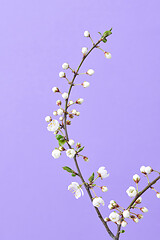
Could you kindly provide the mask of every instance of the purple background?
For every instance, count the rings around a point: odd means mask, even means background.
[[[77,78],[77,82],[90,81],[91,85],[87,90],[80,87],[75,88],[72,100],[82,96],[85,100],[84,105],[79,107],[81,114],[79,118],[74,119],[73,124],[69,129],[70,137],[80,142],[86,146],[84,153],[89,157],[90,162],[86,163],[80,160],[80,164],[86,179],[103,164],[110,173],[110,177],[103,181],[103,185],[107,185],[110,190],[106,193],[97,192],[105,199],[106,207],[101,207],[104,217],[108,216],[110,212],[107,207],[109,200],[113,199],[123,206],[127,206],[131,200],[124,191],[132,184],[132,175],[139,172],[140,165],[150,165],[160,171],[159,161],[160,157],[160,83],[159,79],[160,71],[159,63],[160,57],[160,31],[159,12],[160,4],[158,0],[150,1],[143,0],[121,1],[101,0],[97,1],[31,0],[24,1],[16,0],[12,1],[1,0],[0,13],[0,73],[1,91],[0,95],[1,109],[0,113],[1,121],[0,182],[0,240],[13,240],[94,239],[109,239],[103,226],[99,221],[87,195],[77,201],[66,188],[74,179],[64,172],[61,167],[65,165],[74,166],[71,159],[64,156],[56,160],[52,158],[51,153],[56,145],[56,141],[53,135],[46,130],[45,116],[57,109],[55,102],[60,96],[53,94],[51,90],[52,86],[59,86],[64,91],[67,85],[58,76],[62,63],[67,61],[75,69],[81,60],[81,46],[91,46],[90,40],[83,37],[84,30],[89,30],[95,40],[99,38],[98,31],[103,31],[113,26],[113,34],[109,39],[107,44],[102,44],[103,48],[112,53],[112,59],[107,61],[101,51],[97,50],[91,55],[83,66],[82,72],[90,68],[96,69],[93,77],[85,76]],[[158,238],[160,225],[159,216],[160,200],[155,197],[155,193],[149,191],[144,195],[142,206],[148,207],[149,211],[137,225],[130,220],[125,233],[121,238],[125,240]],[[139,186],[144,187],[145,178]],[[159,183],[156,188],[160,190]]]

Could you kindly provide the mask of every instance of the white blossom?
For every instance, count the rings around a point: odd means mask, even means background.
[[[52,152],[52,156],[56,159],[60,157],[61,153],[61,151],[57,149],[54,149]]]
[[[80,112],[78,110],[75,115],[78,116],[80,115]]]
[[[141,166],[140,169],[141,172],[145,174],[146,173],[145,170],[145,166]]]
[[[141,207],[140,210],[145,213],[149,211],[148,210],[146,207]]]
[[[146,166],[148,167],[145,167],[145,171],[148,175],[149,174],[153,171],[151,167],[150,166]]]
[[[123,215],[124,218],[129,218],[130,216],[130,212],[128,210],[124,210]]]
[[[70,139],[69,142],[68,142],[70,146],[74,145],[75,141],[74,143],[74,140]]]
[[[138,174],[134,174],[136,175],[133,175],[133,179],[135,183],[138,183],[140,180],[140,176]]]
[[[81,104],[85,101],[84,100],[83,98],[79,98],[76,102],[77,104]]]
[[[137,193],[136,189],[134,188],[136,187],[131,186],[126,190],[128,191],[126,191],[129,197],[135,197]]]
[[[69,102],[69,105],[75,104],[74,103],[71,99]]]
[[[111,213],[110,213],[109,217],[112,222],[116,222],[119,221],[120,217],[118,213],[117,212],[113,212]]]
[[[53,87],[52,90],[54,93],[57,92],[59,92],[59,89],[57,87]]]
[[[62,95],[62,96],[65,100],[68,99],[68,93],[64,92]]]
[[[73,109],[72,112],[72,114],[76,114],[77,113],[76,109]]]
[[[95,198],[94,198],[92,202],[93,204],[93,206],[98,207],[96,208],[100,207],[100,205],[104,206],[105,205],[104,201],[101,197],[97,197]]]
[[[104,53],[106,58],[108,59],[112,59],[110,58],[112,57],[110,52],[106,52]]]
[[[86,73],[90,76],[92,76],[94,74],[94,70],[93,69],[89,69]]]
[[[67,63],[63,63],[62,66],[62,68],[66,70],[67,69],[69,68],[69,64]]]
[[[82,84],[84,88],[91,86],[90,85],[90,83],[86,81],[85,80]]]
[[[160,192],[157,192],[156,194],[157,198],[160,198]]]
[[[106,186],[102,186],[101,188],[102,192],[107,192],[108,190],[108,188]]]
[[[64,78],[66,76],[65,72],[61,71],[59,74],[60,79],[61,78]]]
[[[52,119],[51,116],[46,116],[45,119],[46,122],[51,122]]]
[[[57,116],[57,111],[54,111],[53,114],[55,116]]]
[[[85,37],[90,37],[90,35],[89,31],[85,31],[84,34]]]
[[[126,227],[127,223],[126,221],[122,221],[121,225],[123,226],[121,227]]]
[[[63,114],[63,110],[62,109],[58,109],[57,112],[58,115],[62,115]]]
[[[70,158],[73,158],[74,157],[76,153],[74,149],[69,149],[66,151],[66,155]]]
[[[52,120],[48,125],[47,130],[48,128],[48,132],[49,131],[55,132],[59,127],[59,122],[56,120]]]
[[[63,117],[62,116],[58,118],[60,119],[58,120],[63,121]]]
[[[68,190],[72,192],[74,195],[76,199],[77,199],[84,195],[82,188],[81,188],[77,182],[73,182],[68,186]]]
[[[106,178],[110,175],[107,173],[107,170],[105,170],[105,167],[100,167],[97,172],[98,172],[98,173],[101,178],[101,179]]]
[[[82,52],[85,56],[87,54],[88,50],[88,48],[87,47],[83,47],[82,50]]]

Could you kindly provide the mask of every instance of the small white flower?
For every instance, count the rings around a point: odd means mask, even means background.
[[[59,117],[59,120],[62,121],[63,119],[63,117]]]
[[[66,70],[67,69],[69,68],[69,64],[68,63],[64,63],[62,66],[62,68]]]
[[[52,120],[48,125],[47,130],[48,128],[48,132],[49,131],[55,132],[59,127],[59,122],[56,120]]]
[[[71,99],[69,102],[69,105],[75,104],[74,103]]]
[[[46,116],[45,119],[46,122],[51,122],[52,120],[53,119],[49,116]]]
[[[56,159],[58,159],[60,157],[61,153],[61,151],[57,149],[54,149],[52,152],[52,156]]]
[[[54,111],[53,114],[55,116],[57,116],[57,111]]]
[[[105,205],[104,201],[101,197],[97,197],[95,198],[94,198],[92,202],[93,204],[93,206],[98,207],[96,208],[100,207],[100,205],[104,206]]]
[[[68,190],[72,192],[74,195],[76,199],[77,199],[84,195],[82,188],[81,188],[77,182],[73,182],[68,186]]]
[[[75,115],[78,116],[80,115],[80,112],[78,110]]]
[[[128,210],[124,210],[123,215],[124,218],[129,218],[130,216],[130,212]]]
[[[85,80],[82,84],[84,88],[91,86],[90,85],[90,83],[86,81]]]
[[[101,188],[102,192],[107,192],[108,190],[108,188],[106,186],[102,186]]]
[[[85,31],[84,34],[85,37],[90,37],[90,35],[89,31]]]
[[[141,173],[145,173],[143,174],[147,173],[145,171],[145,166],[141,166],[140,169]]]
[[[87,47],[83,47],[82,50],[82,52],[85,56],[87,54],[88,50],[88,48]]]
[[[76,109],[73,109],[72,112],[72,114],[76,114],[77,113]]]
[[[70,146],[74,145],[75,141],[74,143],[74,140],[70,139],[69,142],[68,142]]]
[[[68,99],[68,93],[64,92],[62,95],[62,96],[65,100]]]
[[[133,179],[135,183],[138,183],[140,180],[140,176],[138,174],[134,174],[136,175],[133,175]]]
[[[59,92],[59,89],[57,87],[53,87],[52,90],[54,93],[57,92]]]
[[[62,72],[62,70],[59,74],[60,79],[61,78],[64,78],[66,76],[65,72]]]
[[[129,197],[135,197],[137,193],[137,192],[135,188],[135,187],[130,186],[127,190],[128,191],[126,191]]]
[[[110,213],[109,217],[112,222],[116,222],[119,221],[120,217],[118,213],[117,212],[113,212],[111,213]]]
[[[56,103],[59,107],[61,104],[61,100],[57,100]]]
[[[148,167],[145,167],[145,171],[148,175],[149,174],[153,171],[151,167],[150,166],[146,166]]]
[[[58,115],[62,115],[63,114],[63,110],[62,109],[58,109],[57,112]]]
[[[73,158],[74,157],[76,153],[74,149],[69,149],[66,151],[66,155],[70,158]]]
[[[156,194],[157,198],[160,198],[160,192],[157,192]]]
[[[146,207],[141,207],[140,210],[145,213],[149,211],[148,210]]]
[[[101,178],[101,179],[106,178],[110,175],[107,173],[107,170],[105,170],[105,167],[100,167],[97,172],[98,172],[98,173]]]
[[[122,221],[121,225],[123,226],[121,227],[126,227],[127,223],[126,221]]]
[[[84,100],[83,98],[79,98],[76,102],[77,104],[81,104],[85,101]]]
[[[133,221],[136,223],[140,222],[139,221],[139,219],[135,217],[134,219],[133,217]]]
[[[110,58],[112,57],[110,52],[106,52],[104,53],[106,58],[108,59],[112,59]]]
[[[135,202],[136,204],[140,204],[142,201],[142,197],[139,197]]]
[[[89,69],[86,73],[90,76],[92,76],[94,74],[94,70],[93,69]]]

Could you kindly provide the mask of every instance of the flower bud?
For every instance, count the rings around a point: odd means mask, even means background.
[[[146,207],[141,207],[140,210],[145,213],[149,211],[148,210]]]
[[[90,37],[90,35],[89,31],[85,31],[84,34],[85,37]]]
[[[124,210],[123,215],[124,218],[129,218],[130,216],[130,212],[128,210]]]
[[[157,198],[160,198],[160,192],[157,192],[156,194]]]
[[[108,190],[108,188],[106,186],[102,186],[101,188],[102,192],[107,192]]]
[[[60,117],[59,120],[62,121],[63,121],[63,117]]]
[[[81,104],[85,101],[84,100],[83,98],[79,98],[76,102],[77,104]]]
[[[145,170],[145,166],[141,166],[140,171],[142,172],[140,173],[146,174]]]
[[[62,96],[65,100],[68,99],[68,93],[64,92],[62,95]]]
[[[73,109],[72,112],[72,114],[76,114],[77,113],[76,109]]]
[[[46,122],[51,122],[52,120],[53,119],[49,116],[46,116],[45,119]]]
[[[105,220],[103,221],[107,222],[112,221],[107,217],[103,219]]]
[[[71,121],[69,120],[67,120],[66,123],[67,125],[71,125]]]
[[[111,199],[110,204],[116,208],[120,206],[115,202],[117,201],[112,200]]]
[[[57,92],[59,92],[59,89],[57,87],[53,87],[52,90],[54,93]]]
[[[88,162],[89,161],[88,157],[84,156],[83,157],[84,161]]]
[[[69,68],[69,64],[68,63],[64,63],[62,66],[62,68],[66,70],[67,69]]]
[[[66,75],[65,72],[60,72],[59,75],[60,78],[65,78]]]
[[[90,86],[90,83],[86,81],[85,80],[82,84],[83,87],[85,88]]]
[[[137,183],[140,181],[140,176],[137,174],[136,173],[133,177],[134,182]]]
[[[80,112],[78,110],[75,115],[78,116],[80,115]]]
[[[57,100],[56,103],[59,107],[61,104],[61,100]]]
[[[75,141],[74,143],[74,140],[70,139],[68,142],[70,146],[74,145]]]
[[[111,204],[109,204],[108,207],[110,210],[114,209],[115,207]]]
[[[63,114],[63,110],[62,109],[58,109],[57,112],[58,115],[62,115]]]
[[[76,145],[76,148],[80,148],[81,146],[82,145],[78,142]]]
[[[148,167],[145,167],[145,171],[148,175],[149,174],[154,170],[149,166],[146,166]]]
[[[71,99],[69,102],[69,105],[75,104],[74,103]]]
[[[54,110],[53,115],[56,116],[58,115],[56,110],[55,112]]]
[[[65,148],[63,146],[59,146],[58,150],[59,149],[61,151],[65,151]]]
[[[104,52],[104,54],[107,59],[111,59],[111,57],[112,57],[110,52]]]
[[[143,215],[141,214],[139,214],[137,215],[138,219],[142,219],[143,217]]]
[[[136,204],[140,204],[142,201],[142,197],[139,197],[135,202]]]
[[[93,69],[89,69],[86,73],[87,74],[90,76],[92,76],[94,74],[94,70]]]
[[[138,223],[139,221],[139,219],[135,217],[133,218],[132,218],[135,223]]]
[[[67,115],[70,116],[68,117],[72,119],[74,116],[71,114]]]
[[[58,149],[54,149],[52,152],[52,156],[56,159],[60,157],[61,153]]]
[[[121,221],[123,222],[121,223],[122,227],[126,227],[127,224],[129,224],[125,221]]]
[[[88,51],[88,48],[87,47],[83,47],[82,50],[83,55],[86,55]]]

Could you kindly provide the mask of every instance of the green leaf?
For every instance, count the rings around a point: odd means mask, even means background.
[[[112,34],[112,28],[108,31],[105,31],[103,34],[104,39],[105,38]]]
[[[84,146],[82,147],[78,150],[78,154],[80,152],[84,149]]]
[[[90,181],[88,182],[93,182],[94,178],[94,171],[88,180]]]
[[[107,41],[107,39],[105,38],[102,40],[105,44]]]
[[[63,146],[66,142],[66,140],[64,138],[63,140],[59,140],[59,142],[58,140],[59,146]]]
[[[99,31],[98,33],[102,36],[102,35]]]
[[[121,230],[120,233],[124,233],[125,231],[126,230]]]
[[[72,173],[72,177],[75,177],[77,175],[74,173]]]
[[[63,169],[70,173],[74,174],[74,171],[70,168],[67,166],[61,168],[63,168]]]
[[[63,139],[65,138],[61,135],[57,134],[56,137],[56,138],[58,141]]]

